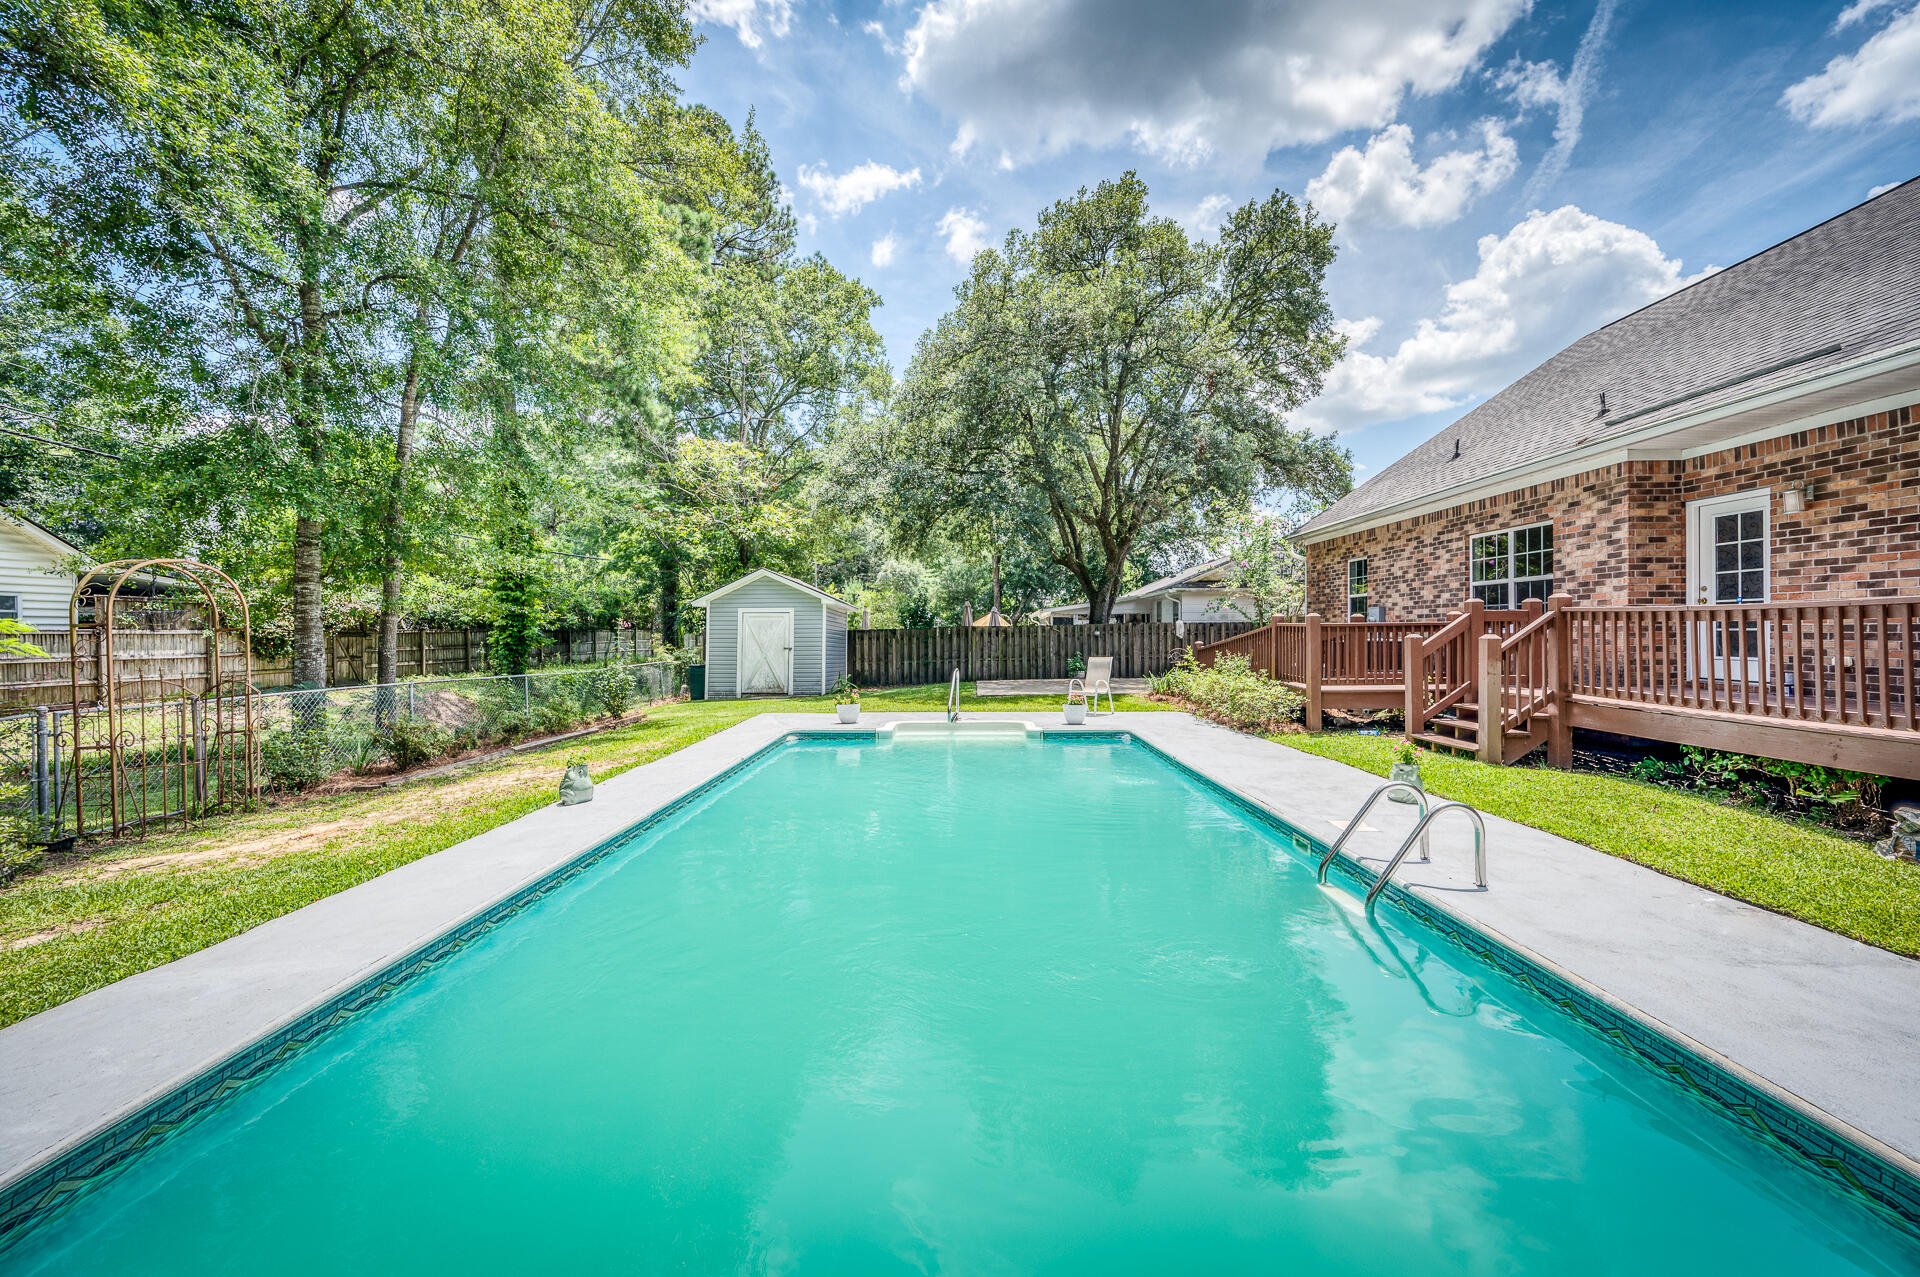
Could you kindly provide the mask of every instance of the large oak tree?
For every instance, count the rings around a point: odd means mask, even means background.
[[[1010,233],[1002,249],[978,253],[953,309],[923,337],[890,412],[843,436],[833,452],[836,485],[850,505],[884,512],[896,537],[910,550],[993,527],[1057,564],[1078,582],[1096,622],[1107,619],[1135,545],[1205,521],[1209,510],[1283,492],[1315,501],[1338,497],[1351,483],[1348,455],[1329,439],[1288,427],[1285,415],[1314,394],[1342,350],[1322,281],[1334,254],[1331,226],[1281,191],[1234,211],[1214,242],[1194,239],[1175,221],[1149,215],[1147,186],[1131,173],[1051,206],[1033,230]]]

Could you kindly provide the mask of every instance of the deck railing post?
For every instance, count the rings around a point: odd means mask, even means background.
[[[1572,637],[1570,619],[1565,610],[1573,601],[1568,593],[1554,593],[1546,605],[1556,616],[1547,630],[1546,678],[1549,706],[1548,729],[1548,765],[1558,768],[1570,768],[1572,764],[1571,707],[1568,701],[1568,690],[1571,685],[1571,653]]]
[[[1321,617],[1316,613],[1309,613],[1306,619],[1306,627],[1304,661],[1307,692],[1304,724],[1309,732],[1322,731],[1322,674],[1323,656],[1321,644]]]
[[[1425,730],[1424,638],[1417,634],[1408,634],[1404,640],[1403,678],[1404,682],[1404,731],[1410,737]]]
[[[1503,761],[1503,705],[1501,637],[1494,633],[1480,634],[1474,645],[1477,649],[1478,730],[1477,755],[1481,761],[1496,763]]]

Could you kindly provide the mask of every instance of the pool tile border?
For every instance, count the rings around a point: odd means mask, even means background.
[[[795,729],[774,738],[679,796],[221,1061],[0,1188],[0,1250],[24,1229],[48,1219],[177,1129],[210,1111],[343,1022],[357,1015],[539,900],[782,747],[801,740],[854,742],[878,740],[874,730]],[[1635,1059],[1661,1073],[1734,1124],[1895,1225],[1920,1234],[1920,1181],[1800,1108],[1642,1017],[1590,991],[1546,960],[1435,905],[1395,883],[1381,894],[1394,907]],[[1327,852],[1327,844],[1267,808],[1169,753],[1133,729],[1043,731],[1049,742],[1113,740],[1134,743],[1317,858]],[[1333,866],[1345,882],[1364,888],[1372,878],[1360,863],[1342,854]]]
[[[1381,894],[1381,899],[1624,1052],[1661,1073],[1740,1128],[1895,1225],[1920,1235],[1920,1180],[1773,1091],[1770,1087],[1692,1046],[1671,1027],[1653,1025],[1624,1006],[1597,995],[1552,962],[1443,909],[1393,881]],[[1181,772],[1297,844],[1304,842],[1316,860],[1327,853],[1328,844],[1248,797],[1215,780],[1134,732],[1113,732],[1113,736],[1130,738]],[[1343,852],[1333,866],[1348,883],[1364,891],[1374,880],[1371,872]]]

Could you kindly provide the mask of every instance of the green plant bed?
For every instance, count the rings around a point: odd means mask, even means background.
[[[1426,790],[1649,867],[1681,879],[1897,953],[1920,957],[1920,866],[1880,859],[1863,844],[1797,821],[1716,803],[1709,798],[1627,778],[1529,767],[1496,766],[1431,749],[1419,759]],[[1336,733],[1270,737],[1279,743],[1385,776],[1395,758],[1396,738]]]

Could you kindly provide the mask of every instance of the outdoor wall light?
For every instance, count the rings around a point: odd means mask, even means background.
[[[1800,485],[1783,489],[1781,496],[1781,508],[1783,513],[1792,514],[1802,513],[1805,509],[1806,489]]]

